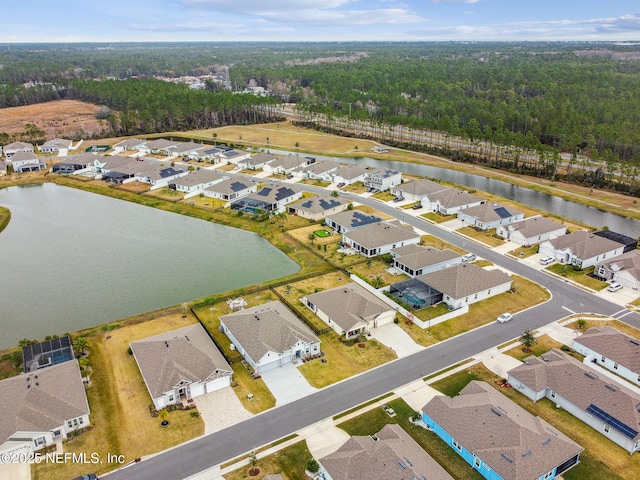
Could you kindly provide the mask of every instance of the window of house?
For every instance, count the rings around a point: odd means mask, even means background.
[[[619,367],[618,363],[614,363],[613,367],[614,369],[618,369],[618,365]]]
[[[37,446],[41,446],[45,444],[45,438],[43,435],[42,437],[38,437],[34,439],[34,445]]]
[[[550,397],[551,399],[555,399],[556,397],[556,392],[552,391],[550,391]]]
[[[610,432],[610,426],[608,425],[604,425],[603,427],[603,431],[605,434],[609,434]]]
[[[453,447],[460,451],[462,450],[462,448],[460,444],[454,439],[452,439],[452,443]]]
[[[73,426],[72,422],[70,421],[68,421],[67,424],[68,428],[72,428]]]
[[[78,422],[81,426],[83,423],[83,419],[81,416],[78,421]]]
[[[542,477],[544,478],[542,479],[546,479],[545,480],[553,477],[554,473],[554,471],[552,470],[548,472]]]
[[[474,466],[478,468],[480,467],[482,462],[481,461],[479,457],[474,457]]]
[[[601,361],[603,364],[606,360],[606,357],[605,356],[601,356]]]

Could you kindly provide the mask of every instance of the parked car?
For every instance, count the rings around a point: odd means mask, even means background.
[[[414,210],[417,210],[422,208],[422,204],[420,203],[418,203],[412,206],[413,211]]]
[[[513,319],[513,315],[510,313],[503,313],[497,318],[497,322],[500,323],[505,323]]]
[[[393,200],[395,202],[399,202],[404,201],[404,197],[397,197]]]
[[[544,257],[540,259],[540,264],[543,265],[548,265],[554,262],[555,260],[553,257],[549,256],[548,257]]]
[[[614,282],[615,283],[611,283],[607,288],[608,291],[611,292],[616,292],[622,289],[623,287],[620,283]]]
[[[96,474],[90,473],[92,474],[84,474],[78,477],[76,477],[72,480],[97,480],[98,478]]]
[[[346,184],[343,182],[339,183],[337,185],[338,188],[341,188],[345,186]]]
[[[471,262],[475,261],[477,257],[475,254],[471,253],[466,253],[468,254],[463,255],[462,260],[464,262]]]

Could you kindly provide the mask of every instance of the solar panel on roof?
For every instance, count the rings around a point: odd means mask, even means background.
[[[501,218],[507,218],[511,216],[511,213],[506,210],[507,209],[503,207],[499,207],[494,210],[497,215]]]
[[[586,411],[590,413],[620,432],[627,437],[631,439],[635,438],[638,434],[638,431],[632,428],[606,412],[593,404],[590,404]]]

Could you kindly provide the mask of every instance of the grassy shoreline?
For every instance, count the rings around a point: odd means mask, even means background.
[[[11,219],[11,212],[8,208],[0,206],[0,233],[7,227]]]

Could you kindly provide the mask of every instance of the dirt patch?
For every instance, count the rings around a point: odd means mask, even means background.
[[[103,127],[94,115],[99,106],[75,100],[60,100],[46,103],[1,109],[2,113],[0,117],[0,131],[11,135],[23,132],[27,123],[31,123],[43,130],[48,139],[59,137],[68,138],[79,135],[86,137],[92,136],[102,131]]]

